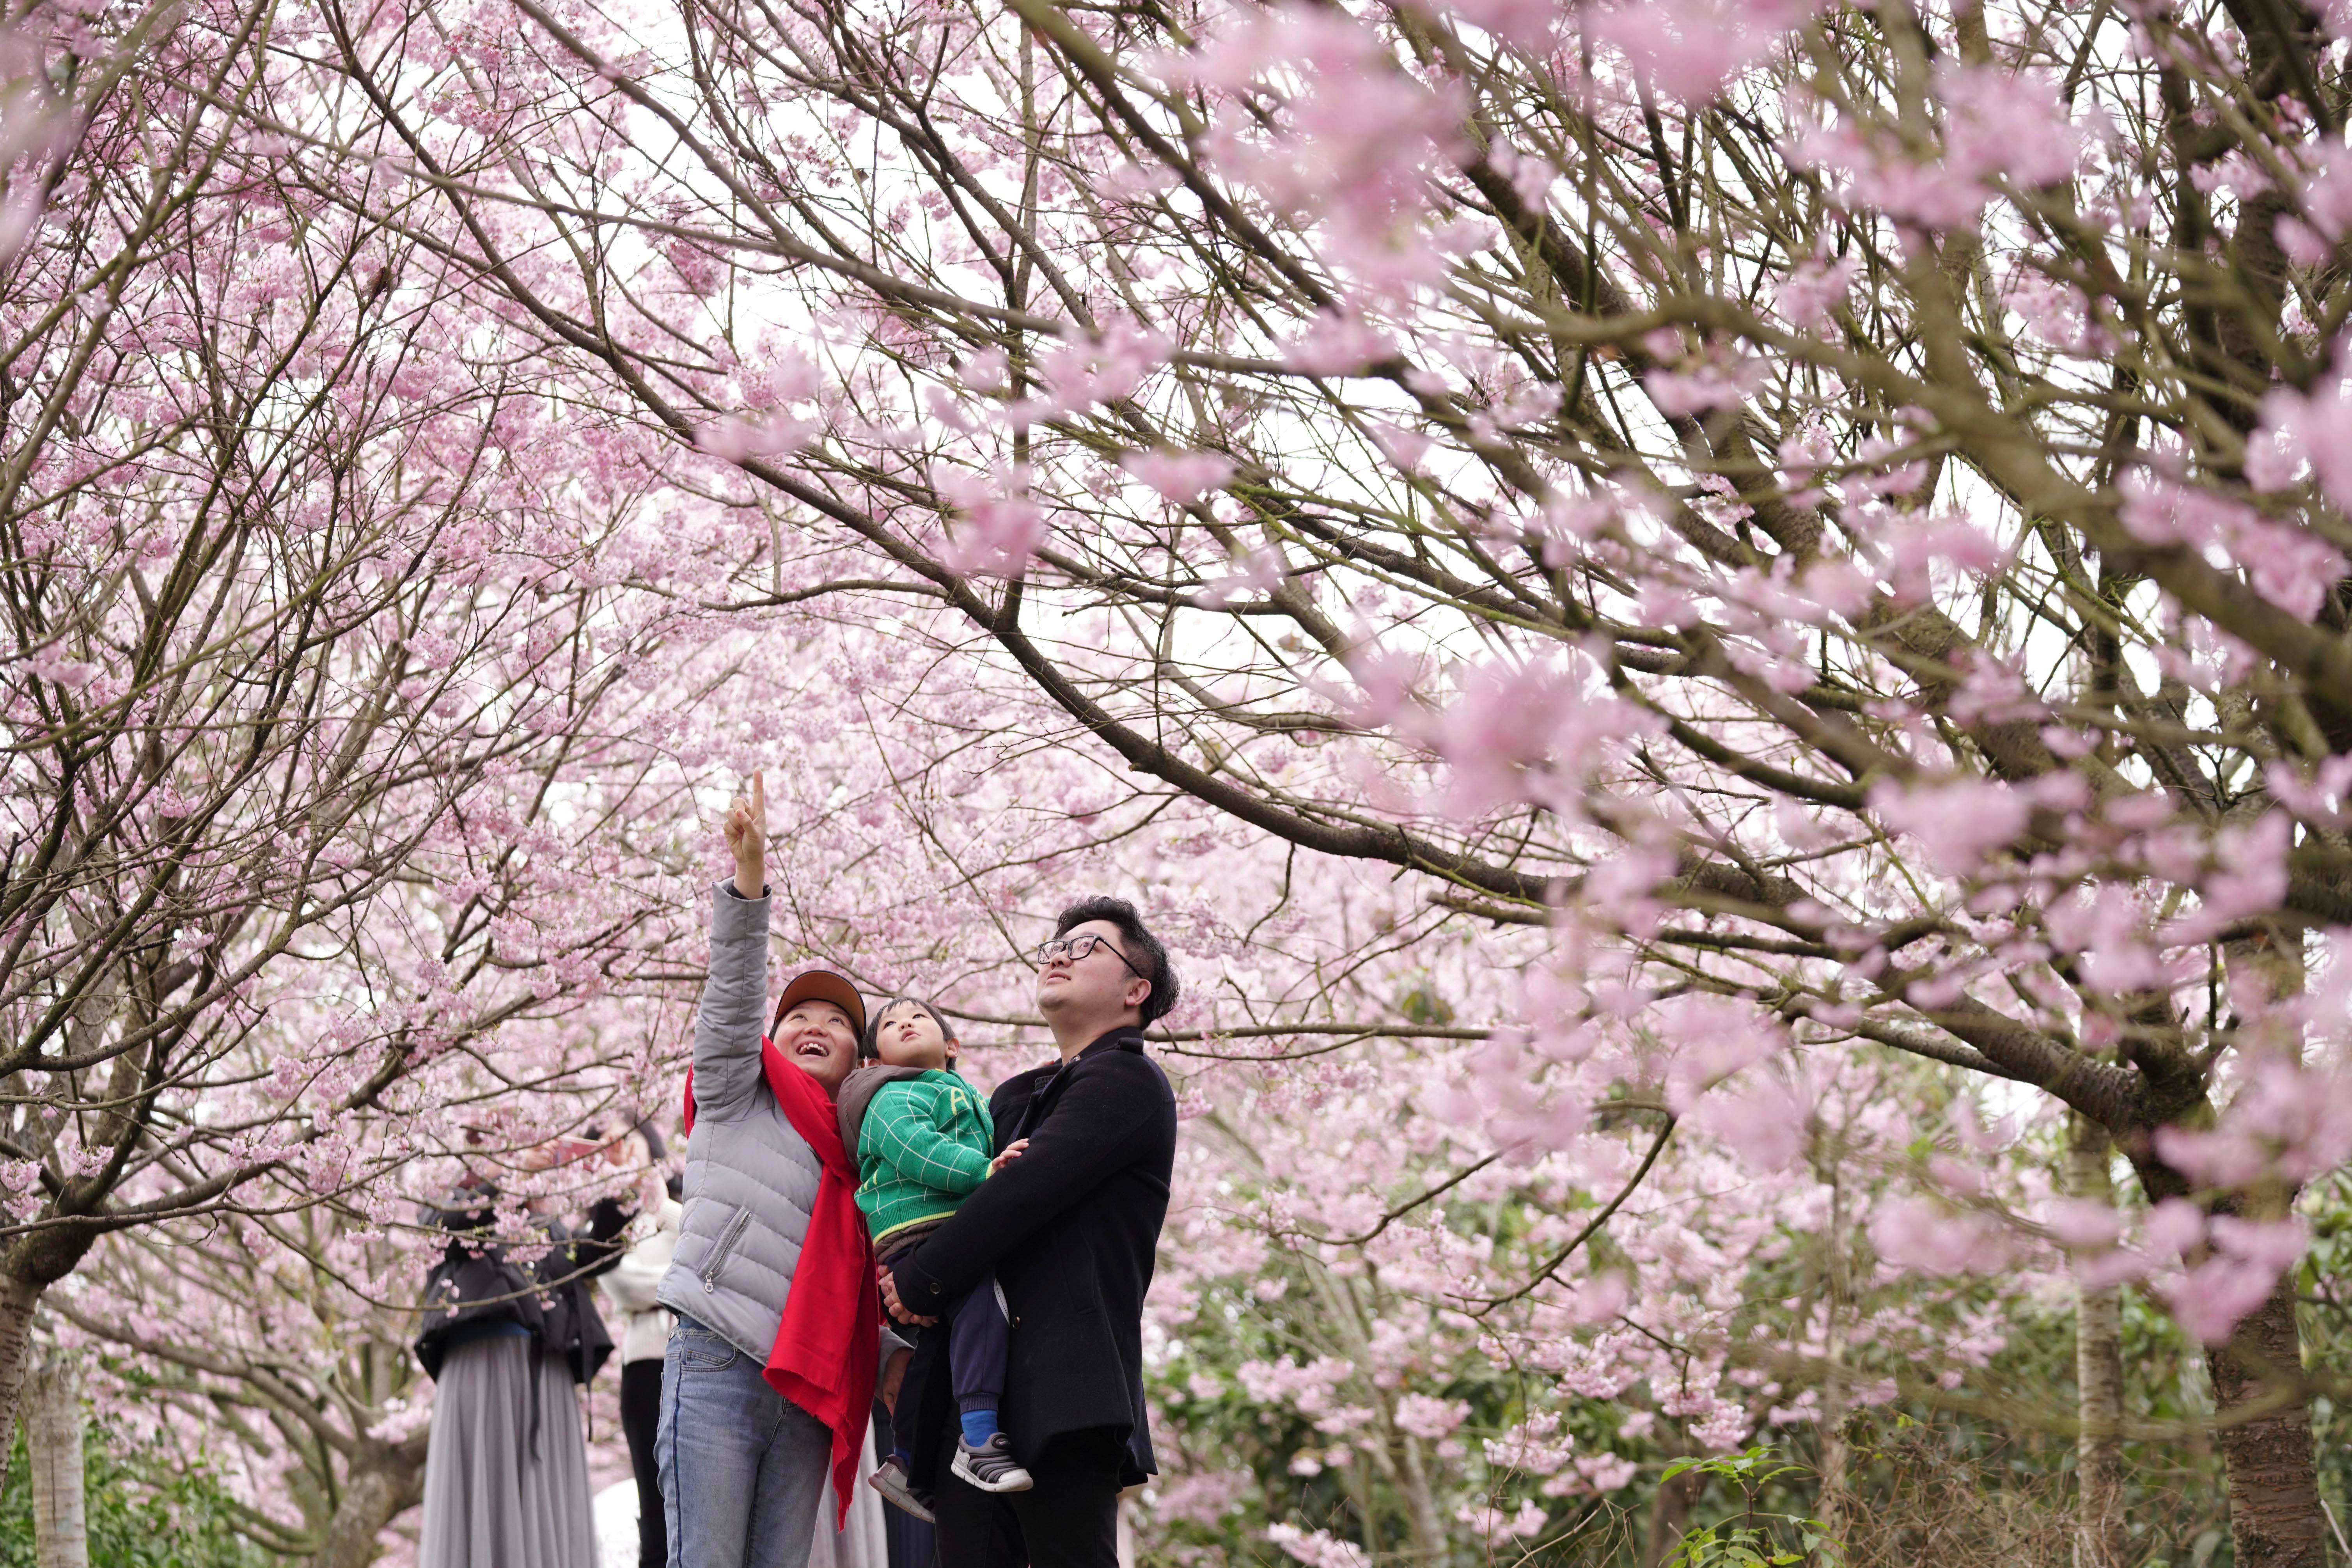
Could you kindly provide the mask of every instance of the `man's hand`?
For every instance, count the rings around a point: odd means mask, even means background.
[[[991,1160],[988,1174],[992,1175],[999,1173],[1009,1163],[1019,1157],[1026,1149],[1030,1141],[1024,1138],[1016,1141]]]
[[[887,1408],[894,1414],[908,1366],[911,1360],[911,1351],[901,1350],[892,1356],[882,1375],[878,1394]]]
[[[935,1317],[926,1317],[914,1314],[903,1306],[897,1291],[894,1276],[887,1265],[877,1268],[877,1278],[884,1301],[892,1317],[904,1323],[924,1326],[935,1324],[939,1320]]]
[[[723,820],[722,834],[736,864],[735,889],[746,900],[761,898],[766,887],[764,864],[767,827],[763,770],[753,772],[749,796],[738,795]]]

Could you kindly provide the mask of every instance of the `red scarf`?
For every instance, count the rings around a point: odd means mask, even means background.
[[[823,1166],[818,1191],[763,1376],[777,1393],[830,1427],[833,1434],[832,1472],[839,1505],[835,1529],[840,1528],[851,1503],[874,1397],[880,1340],[874,1258],[867,1226],[854,1199],[858,1177],[841,1139],[835,1105],[813,1076],[789,1064],[769,1039],[761,1038],[764,1078],[789,1122],[817,1155]],[[688,1069],[684,1118],[690,1136],[696,1111]]]

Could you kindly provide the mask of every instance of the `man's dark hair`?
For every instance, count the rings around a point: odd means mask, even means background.
[[[1062,936],[1079,924],[1099,921],[1112,925],[1120,932],[1122,952],[1134,971],[1150,982],[1151,989],[1139,1007],[1140,1022],[1147,1026],[1167,1015],[1178,1002],[1179,984],[1163,944],[1144,924],[1135,906],[1127,900],[1105,895],[1083,900],[1064,909],[1056,920],[1055,935]]]
[[[873,1010],[859,1048],[860,1061],[877,1060],[879,1030],[885,1015],[901,1006],[919,1007],[929,1015],[939,1027],[944,1040],[960,1044],[955,1028],[939,1010],[927,1002],[912,996],[900,996],[885,1001]]]

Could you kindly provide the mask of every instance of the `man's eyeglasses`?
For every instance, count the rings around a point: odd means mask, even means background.
[[[1072,963],[1084,960],[1098,947],[1107,949],[1139,978],[1149,979],[1109,939],[1091,932],[1073,938],[1056,938],[1043,942],[1033,952],[1033,959],[1038,968],[1042,969],[1066,958]]]

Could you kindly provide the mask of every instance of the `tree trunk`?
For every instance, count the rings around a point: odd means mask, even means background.
[[[85,1420],[79,1383],[71,1361],[53,1352],[37,1362],[26,1379],[26,1420],[33,1509],[35,1558],[37,1568],[89,1568],[85,1508],[84,1445]]]
[[[1661,1483],[1654,1497],[1643,1561],[1648,1568],[1655,1568],[1668,1558],[1681,1540],[1694,1507],[1703,1489],[1706,1478],[1696,1472],[1689,1471]]]
[[[1827,1400],[1821,1422],[1821,1450],[1815,1512],[1828,1539],[1844,1549],[1853,1538],[1853,1510],[1849,1481],[1851,1449],[1844,1432],[1846,1415],[1842,1398]]]
[[[2228,1481],[2235,1568],[2324,1568],[2326,1552],[2325,1515],[2317,1483],[2315,1441],[2302,1363],[2295,1290],[2297,1268],[2284,1270],[2261,1308],[2241,1323],[2228,1345],[2208,1347],[2207,1362],[2215,1400],[2214,1439],[2221,1450]],[[2308,983],[2299,942],[2276,931],[2232,944],[2226,950],[2233,990],[2241,970],[2268,996],[2287,997],[2305,994]],[[2223,1197],[2216,1211],[2275,1221],[2290,1215],[2297,1192],[2283,1184],[2266,1184]]]
[[[1852,1450],[1846,1436],[1849,1383],[1844,1359],[1845,1330],[1852,1301],[1850,1215],[1839,1166],[1828,1161],[1824,1177],[1831,1189],[1831,1217],[1824,1235],[1827,1248],[1824,1273],[1824,1358],[1826,1369],[1818,1428],[1821,1443],[1816,1511],[1829,1539],[1843,1548],[1851,1541],[1853,1522],[1848,1479]]]
[[[2126,1568],[2125,1474],[2122,1437],[2124,1394],[2119,1290],[2113,1285],[2095,1288],[2085,1284],[2077,1272],[2078,1511],[2074,1537],[2074,1568]],[[2064,1187],[2072,1196],[2114,1206],[2109,1138],[2105,1129],[2079,1116],[2073,1117],[2063,1168]]]
[[[0,1435],[14,1432],[27,1371],[35,1314],[47,1288],[77,1268],[94,1243],[97,1233],[75,1224],[45,1224],[43,1228],[21,1236],[0,1251]],[[5,1489],[10,1445],[0,1441],[0,1492]],[[57,1217],[44,1211],[45,1222]]]
[[[313,1568],[367,1568],[378,1556],[377,1536],[395,1517],[422,1500],[424,1467],[421,1448],[413,1459],[396,1451],[352,1466],[348,1472],[338,1505],[329,1522],[320,1548],[312,1560]]]
[[[2216,1402],[2215,1428],[2227,1473],[2236,1568],[2325,1568],[2325,1521],[2319,1495],[2308,1397],[2302,1385],[2294,1270],[2288,1270],[2228,1346],[2210,1347],[2208,1358]],[[2280,1404],[2250,1419],[2234,1414],[2274,1400]]]
[[[33,1320],[42,1292],[39,1288],[28,1285],[5,1270],[0,1270],[0,1435],[14,1433],[24,1387]],[[11,1444],[0,1441],[0,1490],[5,1492]]]

